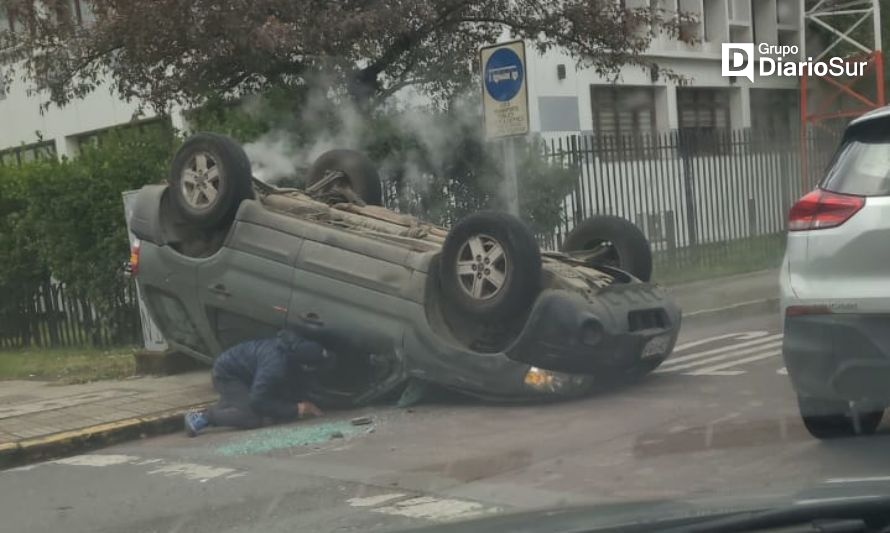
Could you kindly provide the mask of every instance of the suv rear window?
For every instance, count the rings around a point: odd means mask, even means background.
[[[890,195],[890,120],[876,120],[855,126],[849,132],[835,157],[831,167],[822,184],[822,188],[833,192],[867,196]]]

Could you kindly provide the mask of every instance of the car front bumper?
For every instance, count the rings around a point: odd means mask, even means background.
[[[789,376],[798,395],[806,397],[870,403],[890,407],[890,315],[866,314],[825,314],[786,317],[783,345],[783,355]]]
[[[627,370],[650,364],[654,366],[670,354],[679,333],[681,318],[680,310],[658,286],[646,283],[630,283],[610,286],[597,293],[585,294],[564,290],[546,290],[541,294],[532,310],[523,332],[505,352],[509,358],[544,369],[575,374],[605,374]]]

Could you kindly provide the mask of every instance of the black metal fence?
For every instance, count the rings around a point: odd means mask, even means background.
[[[32,296],[12,305],[7,304],[0,311],[0,348],[48,348],[88,346],[105,347],[137,344],[141,341],[142,333],[135,283],[130,281],[119,296],[113,299],[116,303],[101,312],[88,300],[73,293],[62,283],[48,281],[36,289]]]
[[[643,230],[653,247],[657,275],[670,281],[682,280],[684,272],[693,278],[703,267],[717,273],[752,270],[777,266],[783,251],[787,215],[791,205],[817,182],[834,152],[839,137],[831,132],[813,132],[805,142],[798,136],[784,137],[748,130],[731,131],[677,131],[656,135],[600,136],[572,136],[549,140],[545,152],[551,160],[578,168],[579,175],[573,191],[563,202],[564,223],[544,243],[557,248],[575,223],[594,214],[613,214],[629,219]]]

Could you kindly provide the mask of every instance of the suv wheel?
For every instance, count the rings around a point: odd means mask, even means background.
[[[610,266],[623,270],[643,281],[650,281],[652,272],[652,256],[650,244],[641,230],[631,222],[623,218],[609,215],[595,215],[583,221],[570,231],[563,242],[562,251],[583,259],[593,266],[601,265]]]
[[[185,220],[203,228],[214,229],[228,225],[242,200],[253,197],[251,165],[241,145],[227,136],[210,133],[198,133],[188,138],[176,154],[171,165],[170,178],[170,191],[173,202]]]
[[[336,192],[337,187],[346,187],[367,205],[383,206],[383,201],[381,179],[373,162],[364,154],[355,150],[343,149],[334,149],[324,153],[317,158],[309,170],[306,186],[310,188],[325,178],[328,171],[341,171],[345,176],[346,184],[333,184],[324,188]]]
[[[443,245],[440,263],[441,283],[445,297],[458,309],[473,317],[492,320],[513,318],[527,310],[540,291],[541,279],[541,258],[539,249],[533,235],[520,219],[506,213],[492,212],[480,212],[471,215],[458,222],[448,235]]]
[[[798,397],[798,401],[801,417],[806,428],[812,436],[818,439],[831,439],[874,434],[880,424],[883,414],[883,410],[878,410],[859,412],[853,412],[845,402]]]

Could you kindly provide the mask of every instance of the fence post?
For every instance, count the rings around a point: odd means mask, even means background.
[[[790,209],[790,205],[792,193],[789,181],[792,175],[789,163],[790,154],[796,153],[800,153],[799,146],[797,150],[780,150],[781,164],[781,195],[780,204],[782,211],[783,223],[785,228],[787,228],[787,222]]]
[[[49,343],[51,347],[55,348],[61,345],[55,293],[49,280],[45,280],[43,284],[42,291],[47,322],[47,326],[49,333]]]
[[[678,130],[678,144],[679,154],[682,160],[683,170],[683,178],[688,237],[690,246],[698,243],[696,216],[696,212],[694,188],[693,182],[695,178],[692,166],[692,154],[695,149],[691,146],[690,135],[689,131]]]
[[[573,201],[573,225],[577,225],[578,222],[583,219],[583,207],[582,188],[583,172],[575,182],[572,195]],[[569,153],[569,164],[573,166],[578,164],[580,158],[578,152],[579,148],[577,136],[573,135],[568,138],[567,148]]]

